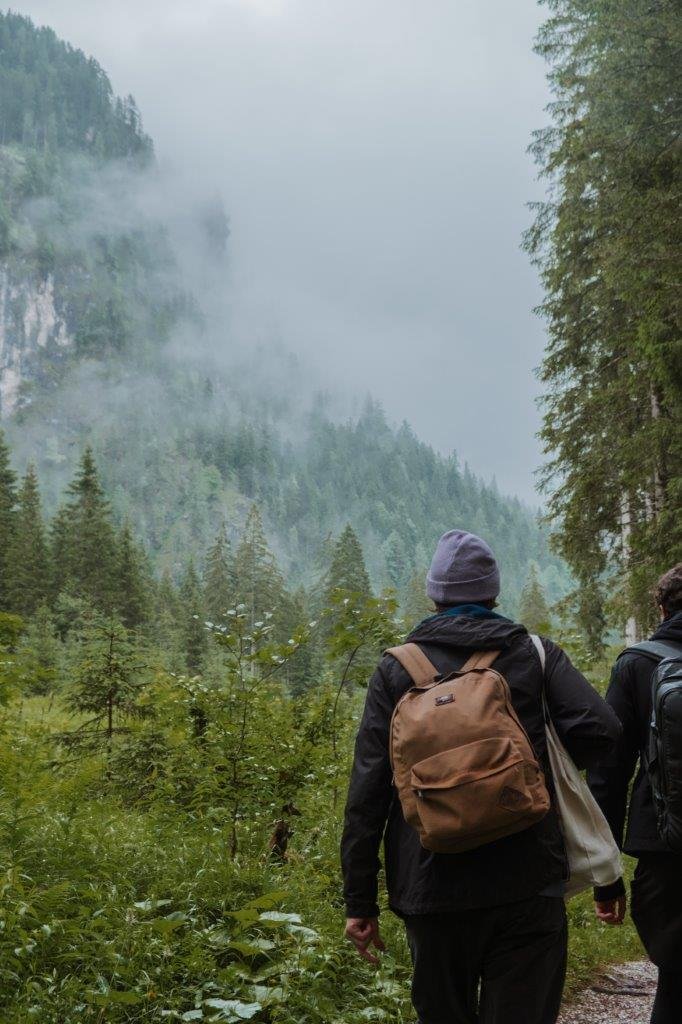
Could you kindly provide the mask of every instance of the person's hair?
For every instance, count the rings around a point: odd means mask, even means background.
[[[493,598],[488,600],[479,600],[468,602],[458,602],[455,604],[442,604],[434,601],[434,605],[437,612],[442,612],[452,607],[456,607],[458,604],[467,603],[472,603],[477,604],[490,610],[494,609],[498,602]]]
[[[654,595],[657,604],[662,607],[664,614],[668,616],[682,610],[682,562],[679,563],[662,575],[655,586]]]

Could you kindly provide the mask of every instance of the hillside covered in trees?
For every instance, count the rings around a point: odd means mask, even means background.
[[[251,354],[230,349],[229,325],[214,323],[186,282],[187,259],[223,286],[229,234],[225,213],[214,200],[186,212],[192,223],[190,255],[176,247],[152,195],[163,189],[133,99],[117,100],[100,65],[19,15],[0,15],[0,40],[3,53],[0,236],[0,390],[6,430],[19,470],[34,462],[40,477],[46,511],[53,512],[86,444],[92,445],[117,523],[129,522],[158,573],[166,571],[178,582],[191,558],[200,559],[224,521],[230,542],[236,542],[252,503],[256,503],[285,576],[293,586],[312,584],[327,546],[350,522],[362,545],[374,587],[394,586],[403,602],[424,574],[437,536],[456,524],[480,533],[494,546],[504,569],[504,600],[514,614],[524,581],[534,564],[551,601],[566,592],[569,578],[561,560],[551,553],[534,512],[478,478],[453,455],[445,458],[417,439],[407,424],[394,428],[371,398],[353,416],[342,412],[343,400],[320,391],[294,357],[267,343]]]

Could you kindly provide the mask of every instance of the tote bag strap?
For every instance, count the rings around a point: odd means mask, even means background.
[[[547,702],[545,683],[546,651],[539,636],[535,634],[529,634],[538,655],[541,664],[543,677],[542,690],[542,700],[543,712],[545,723],[550,723],[551,719]]]

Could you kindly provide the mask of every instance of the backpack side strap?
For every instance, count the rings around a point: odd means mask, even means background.
[[[409,674],[416,686],[421,687],[429,685],[434,682],[435,678],[441,674],[416,643],[408,643],[387,649],[385,653],[393,656]]]

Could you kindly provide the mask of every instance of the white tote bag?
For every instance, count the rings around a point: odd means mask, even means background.
[[[593,886],[607,886],[618,880],[623,872],[621,856],[606,820],[584,779],[560,740],[550,717],[543,683],[543,705],[548,753],[556,794],[556,800],[570,871],[566,896],[572,896]],[[531,635],[541,661],[544,676],[546,655],[540,637]]]

